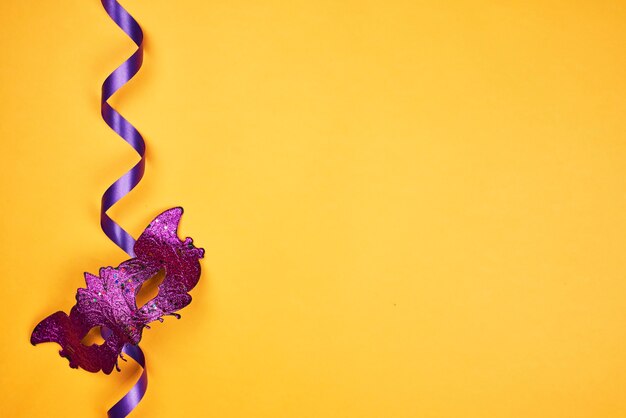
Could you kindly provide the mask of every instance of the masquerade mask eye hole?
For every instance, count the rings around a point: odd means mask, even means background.
[[[83,338],[80,343],[85,346],[90,346],[95,344],[98,345],[102,345],[105,341],[101,334],[101,326],[93,326],[89,331]]]
[[[139,290],[136,295],[136,305],[137,309],[141,309],[145,304],[153,299],[157,296],[159,291],[159,287],[163,281],[165,277],[165,270],[161,269],[157,274],[143,282]]]

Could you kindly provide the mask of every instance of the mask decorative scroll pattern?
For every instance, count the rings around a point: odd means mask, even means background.
[[[77,302],[68,315],[61,311],[55,313],[42,320],[35,328],[31,337],[31,343],[56,342],[62,347],[60,355],[68,359],[71,367],[79,367],[91,372],[102,371],[108,375],[116,366],[125,344],[137,346],[141,339],[143,330],[149,327],[149,323],[158,320],[162,322],[165,316],[170,315],[180,318],[178,311],[188,305],[192,299],[188,292],[195,287],[200,277],[200,260],[204,255],[204,250],[194,246],[191,238],[179,239],[177,232],[183,210],[179,207],[165,211],[154,219],[134,244],[135,257],[123,262],[117,267],[102,267],[98,276],[85,272],[86,288],[79,288],[76,296]],[[165,272],[165,277],[159,288],[158,295],[138,309],[136,302],[136,296],[143,283],[158,273],[162,268]],[[104,344],[85,346],[80,342],[92,328],[98,326],[106,330]]]

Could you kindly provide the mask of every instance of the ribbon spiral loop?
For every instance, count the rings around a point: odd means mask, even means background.
[[[141,28],[134,18],[115,0],[102,0],[102,4],[113,21],[134,41],[138,48],[130,57],[107,77],[102,85],[101,110],[102,117],[106,123],[136,151],[140,157],[140,161],[108,188],[102,196],[101,213],[101,226],[106,235],[117,245],[133,258],[134,256],[133,246],[135,241],[133,237],[107,215],[106,211],[133,189],[142,179],[145,168],[145,143],[143,138],[136,128],[131,124],[106,101],[134,76],[141,67],[143,60],[143,33]]]
[[[112,184],[103,194],[101,206],[101,227],[107,237],[133,258],[135,256],[133,248],[135,241],[133,237],[107,215],[106,211],[133,189],[142,179],[145,168],[145,143],[143,138],[136,128],[109,104],[107,100],[133,77],[141,68],[143,60],[143,31],[135,19],[115,0],[101,0],[103,6],[110,17],[134,42],[138,48],[128,59],[111,73],[102,84],[101,109],[102,117],[106,123],[136,151],[141,159],[130,170]],[[124,418],[137,406],[146,392],[148,380],[144,354],[139,347],[127,344],[123,350],[141,366],[143,370],[139,379],[127,394],[114,405],[108,412],[108,418]]]

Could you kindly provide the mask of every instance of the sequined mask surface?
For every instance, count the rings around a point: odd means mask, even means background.
[[[177,231],[183,209],[178,207],[166,211],[154,219],[134,244],[135,258],[125,261],[115,268],[107,267],[101,268],[98,277],[85,272],[86,288],[79,288],[76,296],[77,302],[68,315],[61,311],[55,313],[42,320],[35,328],[31,336],[31,343],[56,342],[62,347],[60,355],[68,359],[71,367],[79,367],[91,372],[102,371],[108,375],[114,368],[125,344],[137,345],[141,339],[143,330],[151,321],[162,320],[165,315],[180,317],[176,312],[191,303],[191,297],[188,293],[198,282],[200,275],[200,260],[204,255],[204,250],[193,245],[191,238],[178,239]],[[136,296],[143,283],[161,271],[165,270],[165,276],[156,296],[140,308],[137,307]],[[92,328],[98,326],[109,331],[104,332],[105,340],[101,345],[83,345],[82,340]]]

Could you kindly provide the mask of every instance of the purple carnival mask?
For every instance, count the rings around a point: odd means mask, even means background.
[[[99,277],[85,272],[87,289],[79,288],[76,296],[77,302],[68,315],[61,311],[55,313],[42,320],[35,328],[31,336],[31,343],[35,345],[44,342],[57,342],[62,348],[60,355],[67,358],[72,368],[80,367],[91,372],[102,371],[108,375],[114,368],[125,344],[137,345],[141,339],[143,330],[151,322],[157,320],[162,322],[165,315],[181,316],[174,312],[188,305],[192,299],[188,292],[196,286],[200,276],[199,259],[203,258],[204,250],[193,246],[191,237],[181,241],[176,234],[183,209],[178,207],[163,212],[150,223],[134,245],[135,258],[123,262],[116,268],[110,267],[100,268]],[[163,268],[165,277],[159,288],[158,295],[141,308],[137,308],[136,295],[144,282],[154,276]],[[104,344],[85,346],[81,341],[94,326],[110,330],[102,333],[105,337]]]

